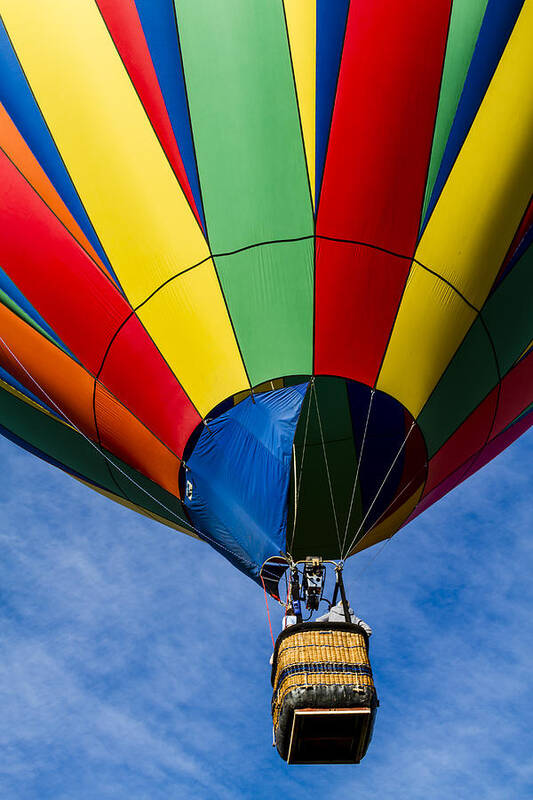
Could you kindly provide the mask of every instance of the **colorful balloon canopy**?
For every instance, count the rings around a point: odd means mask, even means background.
[[[508,446],[533,422],[533,95],[533,1],[514,0],[110,0],[0,0],[0,421],[2,434],[110,497],[209,542],[256,580],[264,560],[276,554],[344,556],[385,539]]]

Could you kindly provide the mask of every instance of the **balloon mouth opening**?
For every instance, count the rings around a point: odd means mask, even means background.
[[[427,471],[427,454],[424,439],[415,420],[403,405],[390,396],[367,385],[340,377],[319,375],[273,378],[250,391],[231,396],[214,408],[189,439],[179,477],[184,506],[194,525],[208,534],[208,540],[240,568],[258,580],[261,563],[275,554],[289,554],[295,561],[313,555],[337,561],[391,536],[408,520],[423,492]]]
[[[326,558],[343,558],[393,535],[404,524],[414,509],[422,493],[427,474],[427,451],[422,433],[409,411],[394,398],[365,384],[334,376],[317,376],[310,384],[303,403],[294,439],[293,466],[289,488],[287,534],[288,551],[293,558],[302,558],[315,551]]]

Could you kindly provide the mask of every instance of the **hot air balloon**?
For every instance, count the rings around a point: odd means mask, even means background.
[[[533,422],[533,204],[532,0],[403,0],[39,0],[0,0],[0,433],[96,490],[152,518],[205,541],[276,597],[283,574],[309,588],[330,560],[339,573],[345,558],[388,538],[516,440]],[[337,635],[357,636],[359,675],[367,674],[367,639],[346,618]],[[301,623],[300,635],[318,638],[321,623]],[[354,670],[348,667],[338,685],[352,687]],[[313,683],[306,666],[290,673]],[[320,673],[341,674],[324,658]],[[302,688],[295,678],[284,696]]]

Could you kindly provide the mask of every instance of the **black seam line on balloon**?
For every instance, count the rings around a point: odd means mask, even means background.
[[[420,442],[424,449],[424,466],[419,469],[415,474],[425,469],[427,473],[427,468],[431,459],[429,455],[426,442],[422,431],[416,420],[404,406],[405,411],[409,414],[409,418],[415,425],[420,434]],[[366,387],[369,389],[374,388],[369,385],[361,381],[353,380],[342,375],[334,374],[322,374],[319,376],[301,376],[304,382],[309,382],[317,377],[334,378],[346,382],[355,383]],[[398,402],[396,398],[386,391],[379,389],[373,389],[378,393]],[[282,380],[291,376],[286,375],[275,378]],[[296,433],[292,440],[294,445]],[[306,391],[306,395],[309,390],[309,386]],[[427,479],[427,474],[424,484],[424,486]]]
[[[109,264],[112,264],[95,229],[91,219],[76,187],[49,126],[35,95],[32,87],[20,60],[6,26],[4,25],[5,32],[18,64],[42,121],[47,131],[54,146],[55,150],[69,180],[74,193],[78,199],[81,206],[85,213],[87,221]],[[124,291],[118,280],[118,276],[115,281],[105,273],[106,277],[114,286],[119,288],[120,292],[124,295]],[[75,219],[74,215],[58,191],[59,195],[69,211]],[[44,172],[47,174],[41,165],[40,165]],[[79,227],[83,230],[82,226]]]
[[[125,64],[119,49],[110,30],[106,20],[97,0],[94,1],[122,66],[143,110],[156,139],[169,166],[174,176],[192,214],[203,236],[204,230],[179,179],[162,142],[155,128],[147,109]],[[168,118],[168,113],[157,75],[154,67],[154,72]],[[170,125],[176,146],[179,153],[179,148],[174,135],[174,132],[169,120]],[[151,62],[151,55],[147,46],[149,56]],[[190,186],[188,187],[192,195],[192,190]],[[185,175],[188,179],[184,168]]]
[[[406,256],[379,246],[352,240],[318,235],[317,238],[324,239],[341,243],[347,243],[359,246],[369,247],[373,249],[401,259],[410,261],[411,265],[405,280],[400,297],[389,332],[387,342],[384,348],[379,367],[372,387],[377,389],[377,385],[399,313],[410,276],[413,270],[413,264],[416,264],[446,284],[473,310],[479,314],[479,309],[467,299],[457,287],[448,280],[438,273],[425,265],[413,256]]]
[[[497,440],[498,437],[505,432],[506,428],[504,428],[491,439],[487,439],[475,452],[475,453],[469,456],[455,468],[444,477],[431,491],[432,494],[456,472],[459,472],[463,468],[461,476],[456,482],[454,487],[448,491],[453,491],[464,479],[466,473],[476,462],[488,444]],[[435,454],[436,456],[442,447]],[[495,387],[493,387],[492,392]],[[416,509],[419,504],[417,504]]]
[[[318,219],[319,208],[321,199],[327,162],[327,156],[329,149],[333,121],[337,99],[338,87],[342,65],[349,16],[351,9],[351,0],[349,0],[344,27],[337,72],[333,97],[333,102],[331,108],[331,113],[327,135],[327,139],[324,151],[323,165],[320,182],[320,189],[316,198],[315,218]]]
[[[318,234],[314,237],[311,233],[304,236],[280,239],[267,240],[243,246],[234,250],[213,254],[184,269],[167,279],[158,287],[133,310],[136,311],[152,298],[157,292],[173,280],[203,264],[211,258],[215,259],[231,256],[251,249],[269,245],[291,243],[308,240],[313,238],[369,248],[416,264],[446,284],[473,310],[479,313],[479,309],[467,299],[455,285],[441,275],[412,256],[408,256],[394,252],[383,247],[362,241],[340,238]]]
[[[465,302],[465,304],[479,315],[481,311],[476,306],[467,299],[457,287],[441,275],[425,265],[414,257],[410,259],[411,265],[404,283],[400,297],[389,332],[387,342],[384,348],[380,363],[374,383],[374,388],[376,388],[388,350],[404,297],[410,278],[413,272],[414,263],[446,284]],[[471,327],[470,325],[460,344],[461,344]],[[474,318],[472,325],[476,322]],[[458,347],[454,354],[457,352]]]
[[[506,260],[510,257],[515,239],[517,234],[527,215],[533,201],[532,195],[530,196],[519,223],[516,228],[515,232],[503,259],[491,290],[491,293],[495,291],[499,284],[503,281],[505,277],[502,273]],[[517,252],[527,234],[529,230],[526,230],[523,236],[517,244],[517,245],[513,252]]]
[[[313,259],[313,312],[312,335],[312,351],[311,370],[314,375],[315,371],[315,353],[316,331],[316,314],[317,292],[316,276],[317,272],[317,241],[316,237],[317,231],[317,218],[314,205],[316,197],[316,104],[316,62],[315,64],[315,100],[314,119],[315,131],[314,154],[315,163],[314,176],[314,189],[315,195],[311,200],[312,205],[313,233],[312,253]],[[315,40],[316,38],[316,14],[315,12]],[[315,49],[315,63],[316,61],[316,47]]]
[[[103,270],[102,268],[60,217],[55,212],[28,178],[11,158],[4,148],[0,144],[0,149],[13,166],[40,199],[43,203],[58,221],[64,229],[108,281],[112,285],[115,290],[117,290],[116,284],[109,275],[107,271]],[[58,193],[58,196],[70,215],[71,213]],[[75,222],[79,225],[73,215],[72,216]],[[81,232],[83,232],[80,225]]]
[[[103,356],[101,364],[96,374],[96,380],[98,379],[114,341],[121,330],[132,316],[136,316],[136,312],[150,300],[157,293],[169,283],[213,258],[227,257],[253,248],[276,244],[282,244],[303,241],[313,238],[311,234],[307,236],[265,241],[244,246],[233,251],[228,251],[207,257],[167,279],[139,304],[131,310],[130,314],[123,320],[110,339]],[[461,293],[456,287],[440,275],[413,258],[399,254],[379,246],[359,241],[318,235],[314,238],[367,247],[415,263],[449,285],[473,310],[478,311]],[[205,421],[179,380],[164,358],[160,353],[167,366],[184,392],[201,419]],[[142,323],[139,317],[136,317],[152,342],[153,340]],[[155,342],[154,347],[160,352]]]
[[[146,301],[142,301],[144,302],[137,308],[131,310],[121,323],[113,334],[107,346],[103,356],[102,361],[94,378],[93,392],[96,392],[96,382],[99,382],[99,377],[112,344],[120,331],[131,318],[135,317],[140,326],[168,369],[171,374],[196,412],[200,420],[204,419],[199,410],[192,400],[159,348],[153,339],[140,318],[136,312]],[[169,448],[167,444],[157,437],[154,432],[147,428],[172,453],[181,461],[180,456]],[[100,384],[109,391],[108,387],[103,382]],[[204,261],[210,260],[208,256]],[[145,423],[139,420],[146,427]],[[121,401],[117,398],[120,403]]]
[[[179,455],[166,443],[142,420],[115,395],[104,382],[95,377],[93,373],[81,365],[82,369],[93,379],[93,406],[96,401],[96,389],[98,386],[107,393],[129,414],[169,452],[173,456],[183,463]],[[94,423],[97,424],[96,418]]]
[[[451,367],[454,360],[458,353],[478,319],[483,327],[491,348],[494,360],[497,380],[482,398],[464,418],[460,420],[457,426],[438,448],[434,455],[440,450],[461,426],[478,408],[496,388],[502,377],[493,339],[482,315],[483,308],[472,322],[454,351],[445,369],[442,373],[437,384],[434,388],[424,404],[419,414],[420,417],[430,401],[447,372]]]
[[[431,502],[426,508],[428,508],[436,502],[459,486],[470,466],[481,453],[486,445],[484,444],[473,454],[469,456],[458,466],[444,477],[439,483],[434,486],[430,493],[421,499],[415,508],[412,513],[414,513],[420,504],[443,485],[455,472],[459,472],[463,468],[461,476],[454,484],[454,486],[438,499]],[[423,513],[424,509],[419,513]]]
[[[118,489],[119,495],[123,497],[123,499],[128,500],[132,502],[128,495],[125,494],[122,488],[116,479],[106,458],[101,453],[100,455],[105,464],[110,477],[112,481]],[[102,443],[98,426],[95,403],[95,392],[93,388],[92,404],[93,416],[99,451],[103,449]]]
[[[96,386],[98,385],[104,390],[123,408],[134,418],[138,421],[141,426],[145,429],[167,449],[170,454],[181,460],[177,453],[163,441],[138,417],[128,408],[124,405],[120,398],[115,395],[104,382],[100,381],[96,375],[82,363],[68,353],[54,340],[47,338],[47,341],[63,355],[67,357],[72,362],[78,364],[80,368],[84,371],[86,375],[93,379],[93,408],[95,401]],[[96,432],[99,437],[99,433],[95,418]],[[25,320],[21,320],[26,324],[29,325]]]
[[[103,460],[112,482],[117,488],[120,496],[124,499],[133,502],[129,496],[121,486],[115,476],[108,461],[100,451],[104,449],[102,443],[97,420],[96,407],[96,391],[95,393],[96,381],[93,382],[92,405],[93,417],[98,445],[98,451],[102,460]]]
[[[119,480],[119,476],[114,474],[119,471],[115,467],[113,463],[104,458],[105,461],[110,474],[115,484],[122,493],[124,499],[134,506],[138,506],[148,513],[154,514],[156,512],[151,512],[143,506],[141,504],[137,499],[137,501],[132,498]],[[116,457],[111,451],[107,451],[112,456]],[[101,450],[107,449],[101,446]],[[128,466],[132,466],[124,462]]]
[[[31,374],[5,341],[0,334],[0,341],[35,385],[39,388],[51,403],[71,426],[92,448],[97,450],[104,458],[109,458],[106,456],[105,447],[100,449],[96,443],[79,427],[73,422],[39,383]],[[155,496],[150,494],[141,484],[136,482],[133,478],[118,465],[113,462],[113,466],[126,478],[169,513],[181,522],[186,522],[172,509],[171,509]],[[191,527],[199,534],[199,537],[209,541],[216,541],[206,534],[202,534],[200,530],[194,526]],[[219,542],[216,546],[230,552],[229,549]],[[180,509],[183,505],[180,498],[173,497],[179,504]]]
[[[413,269],[413,263],[414,259],[410,259],[411,262],[405,279],[390,327],[387,338],[387,341],[384,347],[373,384],[373,388],[376,389],[391,340],[393,333],[408,284],[409,278]]]
[[[19,318],[22,322],[30,327],[40,336],[53,344],[72,360],[80,363],[73,354],[71,354],[53,329],[49,326],[54,334],[56,334],[57,338],[51,335],[41,323],[34,319],[30,313],[21,306],[15,299],[10,296],[8,292],[0,289],[1,292],[14,304],[16,308],[11,307],[4,299],[0,298],[0,305]],[[0,262],[0,268],[14,285],[19,292],[21,291],[15,282],[13,281],[4,267],[4,263],[2,259]],[[42,316],[37,311],[34,305],[30,304],[46,325],[48,325]]]
[[[353,441],[353,437],[345,437],[341,438],[327,440],[326,443],[328,445],[334,444],[342,442]],[[321,447],[321,442],[311,442],[307,441],[306,448],[315,447]],[[300,449],[300,445],[295,444],[295,448]]]
[[[438,487],[465,464],[467,464],[463,472],[463,476],[470,467],[470,462],[475,463],[478,457],[491,439],[492,433],[498,412],[501,393],[502,379],[511,371],[512,367],[502,376],[495,346],[491,335],[485,321],[482,316],[482,310],[479,314],[480,321],[483,326],[492,348],[498,378],[498,382],[484,395],[467,415],[441,444],[433,454],[429,460],[433,459],[451,439],[465,422],[473,415],[497,388],[496,399],[489,432],[480,448],[473,454],[447,474],[432,491]],[[447,370],[456,354],[471,328],[471,326],[452,357],[445,371]],[[458,480],[458,484],[462,481],[463,477]]]
[[[501,384],[502,376],[500,366],[497,355],[495,344],[490,331],[482,315],[486,305],[492,295],[489,294],[484,304],[475,317],[455,349],[448,362],[437,383],[426,400],[417,418],[420,418],[431,399],[447,372],[472,329],[478,319],[483,327],[491,348],[493,356],[498,380],[466,416],[459,422],[457,426],[439,447],[432,457],[440,450],[461,426],[478,408],[493,391],[500,382]],[[513,368],[511,366],[505,375]]]
[[[41,332],[36,330],[31,324],[21,317],[19,317],[25,325],[27,325],[37,332],[37,334],[43,338],[59,351],[64,356],[74,363],[78,365],[89,377],[94,379],[94,374],[83,364],[67,352],[53,339],[43,335]],[[98,381],[98,384],[104,389],[124,408],[125,407],[118,397],[111,392],[106,385]],[[128,409],[126,409],[137,421],[157,439],[159,438],[147,427],[144,422],[137,417]],[[162,445],[173,455],[179,458],[166,444],[159,439]],[[7,306],[2,303],[2,305],[10,311],[10,312],[18,317],[18,314]],[[61,417],[61,421],[65,421],[66,417]],[[93,390],[93,407],[94,405],[94,388]],[[7,372],[11,375],[8,369]],[[43,411],[46,411],[43,406]],[[99,435],[97,429],[96,433]],[[72,427],[71,423],[68,424]]]
[[[150,518],[163,524],[169,523],[172,528],[202,541],[198,530],[190,520],[188,514],[184,513],[184,518],[180,517],[178,512],[161,503],[158,498],[148,492],[142,485],[131,478],[115,464],[113,459],[117,459],[120,463],[138,473],[138,471],[126,462],[120,459],[105,447],[101,446],[98,452],[107,465],[109,471],[124,500],[132,505],[135,512],[139,509]],[[151,500],[160,505],[167,513],[166,517],[163,512],[159,514],[128,495],[125,489],[118,482],[114,472],[119,473],[132,482],[135,487],[145,494]],[[187,512],[179,497],[170,495],[179,507],[179,511]],[[150,481],[157,487],[161,488],[158,484],[139,472],[141,476]],[[111,494],[111,490],[100,487]],[[176,523],[168,514],[176,518]],[[89,478],[84,479],[90,483]]]
[[[130,409],[126,407],[120,399],[104,382],[99,380],[100,369],[96,375],[74,356],[68,352],[55,340],[46,336],[45,338],[58,350],[71,361],[79,365],[82,370],[93,380],[93,408],[94,408],[96,389],[97,384],[107,392],[123,408],[133,417],[173,455],[183,464],[181,457],[153,431]],[[128,315],[125,321],[127,321],[136,314],[133,312]],[[95,424],[97,435],[99,436],[97,421],[95,416]],[[21,318],[23,322],[33,328],[33,326]],[[124,323],[122,323],[120,327],[114,335],[116,335]],[[41,336],[44,336],[38,331],[36,332]],[[11,310],[11,313],[17,313]],[[143,324],[138,320],[141,325]]]
[[[98,442],[97,451],[106,465],[107,470],[121,497],[135,507],[139,507],[155,519],[156,512],[151,511],[138,500],[134,500],[128,493],[115,474],[117,472],[123,472],[114,464],[113,459],[118,457],[102,445],[96,419],[96,414],[94,406],[94,394],[93,396],[93,411]],[[176,512],[171,509],[166,509],[182,523],[190,521],[187,514],[185,520],[181,519]],[[151,497],[147,491],[139,484],[134,481],[131,481],[149,497],[159,503],[156,497]],[[181,506],[181,510],[185,509],[178,496],[175,498]],[[186,531],[189,534],[193,533],[183,524],[182,530]],[[159,515],[163,520],[170,521],[168,516]],[[126,466],[134,469],[127,461],[121,462]],[[104,451],[109,452],[109,456],[105,455]],[[152,481],[155,485],[160,486],[156,482]],[[143,477],[147,478],[142,472]]]
[[[284,18],[285,29],[289,60],[291,68],[292,81],[299,126],[303,159],[305,166],[306,178],[309,194],[311,216],[314,221],[314,206],[310,175],[310,165],[308,162],[304,136],[300,105],[296,80],[289,33],[285,5],[285,0],[280,0]]]
[[[181,71],[183,79],[183,83],[187,112],[194,164],[200,198],[201,207],[200,211],[204,221],[205,229],[202,225],[206,237],[208,237],[206,212],[203,197],[198,166],[196,151],[196,147],[193,132],[187,84],[184,65],[181,42],[178,25],[176,3],[172,1],[172,7],[175,26],[176,37],[176,41],[180,63]]]
[[[419,231],[419,238],[421,238],[433,213],[434,212],[455,167],[457,160],[462,152],[467,139],[473,127],[499,65],[512,33],[512,31],[502,51],[498,60],[490,74],[487,84],[480,98],[474,114],[466,130],[441,187],[432,204],[433,196],[430,197],[426,213],[427,214],[431,205],[432,207],[425,227]],[[454,121],[463,95],[463,91],[469,74],[472,62],[470,61],[469,67],[461,90],[461,94],[455,110]],[[442,164],[442,158],[441,160],[435,182],[437,182]],[[513,26],[513,31],[520,15],[520,11]],[[453,126],[453,122],[448,135],[448,141]]]
[[[91,487],[118,496],[112,490],[106,487],[99,482],[91,479],[78,470],[68,466],[66,462],[62,461],[56,459],[56,466],[68,475],[86,483]],[[60,417],[55,417],[54,421],[67,425],[71,426]],[[16,435],[16,433],[12,428],[8,428],[6,424],[5,429]],[[44,450],[37,448],[38,451],[44,455],[48,455]],[[104,462],[107,463],[103,455],[100,452],[99,455]],[[121,494],[119,497],[121,496],[123,500],[129,500]],[[22,440],[28,444],[31,443],[27,440]],[[40,454],[38,458],[43,458]]]
[[[437,450],[431,455],[430,460],[434,458],[455,434],[459,429],[479,408],[489,397],[493,393],[495,389],[498,389],[498,396],[501,388],[501,384],[505,378],[517,364],[513,364],[505,373],[482,397],[471,410],[458,424],[454,429],[439,446]],[[442,378],[449,367],[461,345],[468,334],[472,326],[471,325],[464,338],[459,345],[446,368],[441,377]],[[488,339],[492,344],[492,338],[487,328],[483,319],[480,319],[487,334]],[[429,401],[435,390],[434,389],[425,404],[419,416],[421,415],[423,410]],[[497,374],[499,374],[499,365],[495,358]],[[497,415],[497,411],[493,416],[494,421]],[[460,465],[455,469],[460,469]],[[472,324],[475,324],[475,319]],[[449,473],[448,476],[453,473]]]
[[[43,401],[38,402],[39,398],[34,394],[35,399],[29,396],[13,385],[4,377],[0,377],[0,394],[4,395],[8,394],[15,398],[16,401],[27,403],[31,409],[43,414],[55,422],[66,425],[65,421],[49,406]],[[6,421],[0,420],[0,427],[7,425]],[[3,366],[4,371],[8,373],[9,377],[13,378],[12,374]],[[3,308],[7,307],[2,303]]]
[[[99,378],[112,345],[118,334],[132,316],[136,316],[138,311],[162,289],[171,282],[177,278],[215,258],[228,257],[254,248],[271,245],[291,243],[308,240],[314,238],[366,247],[376,250],[401,259],[412,261],[444,282],[457,293],[466,304],[479,313],[478,309],[469,302],[456,287],[443,277],[412,257],[399,254],[385,248],[360,241],[318,235],[314,237],[310,235],[292,238],[269,240],[247,245],[237,249],[207,256],[203,259],[168,278],[155,289],[140,303],[134,307],[121,323],[113,334],[106,348],[99,368],[94,379]],[[201,419],[205,419],[200,413],[177,377],[160,352],[157,346],[139,318],[137,317],[139,322],[158,351]]]
[[[519,363],[530,355],[533,351],[533,343],[529,343],[524,350],[513,362],[506,374],[516,367]]]
[[[449,0],[449,9],[445,43],[444,44],[440,74],[439,87],[434,112],[431,142],[428,154],[424,181],[419,214],[418,215],[418,220],[415,249],[421,235],[421,228],[423,221],[424,200],[425,196],[435,141],[437,117],[441,99],[445,64],[450,32],[451,17],[454,3],[453,0]]]
[[[489,329],[483,317],[483,308],[479,313],[479,318],[489,340],[492,350],[498,377],[496,400],[490,427],[484,443],[483,448],[487,445],[491,438],[499,409],[501,394],[502,380],[502,376],[498,357],[496,347]],[[473,462],[472,466],[476,464],[479,454],[477,454]]]
[[[483,314],[487,306],[494,294],[494,290],[500,287],[493,285],[482,306],[477,312],[491,346],[496,366],[496,370],[500,384],[502,380],[527,353],[527,352],[510,365],[508,369],[502,373],[500,365],[498,360],[496,347],[490,331],[484,319]],[[476,405],[472,411],[463,419],[450,435],[440,446],[434,455],[441,449],[471,414],[475,412],[481,403],[493,392],[497,385],[496,383]],[[457,353],[477,319],[474,319],[450,359],[446,367],[439,380],[440,381],[450,366]],[[420,417],[431,398],[437,387],[435,387],[432,391],[425,403],[418,416]]]
[[[446,278],[421,262],[413,256],[408,256],[400,254],[383,247],[376,245],[360,241],[339,238],[318,234],[316,238],[341,243],[352,244],[358,246],[367,247],[396,257],[416,264],[449,286],[470,308],[478,313],[480,310],[471,302],[467,298],[457,287]]]
[[[301,112],[291,47],[285,4],[285,0],[280,0],[283,12],[287,44],[293,84],[294,94],[298,117],[303,156],[306,169],[307,184],[309,192],[310,206],[313,230],[313,314],[312,337],[311,369],[314,374],[315,362],[315,333],[316,311],[316,221],[313,192],[311,187],[310,164],[307,155]],[[315,169],[315,181],[316,179],[316,167]],[[316,152],[314,155],[316,161]]]
[[[495,345],[489,329],[483,317],[483,310],[487,301],[478,313],[478,317],[484,329],[492,349],[498,380],[497,384],[493,386],[457,426],[428,460],[428,464],[431,459],[443,448],[465,422],[470,418],[497,387],[497,395],[489,431],[483,444],[474,455],[469,457],[463,464],[466,464],[461,476],[456,485],[462,482],[467,471],[476,461],[479,456],[490,440],[499,409],[502,381],[500,366]],[[442,378],[450,366],[456,355],[476,321],[475,318],[454,353],[441,377]],[[435,489],[456,471],[461,469],[462,464],[450,472],[435,488]],[[423,490],[419,500],[415,507],[411,513],[414,513],[422,501],[424,492]],[[435,387],[430,396],[424,405],[424,409],[437,387]],[[424,489],[427,482],[428,469],[424,485]]]
[[[139,503],[134,501],[129,495],[123,486],[119,483],[118,479],[114,473],[115,471],[111,469],[111,466],[107,460],[102,456],[105,463],[108,471],[113,482],[117,488],[120,496],[126,501],[134,505],[140,505]]]
[[[213,269],[217,279],[219,290],[225,305],[227,315],[233,334],[236,346],[238,350],[242,366],[247,380],[250,393],[253,399],[253,390],[251,380],[234,324],[229,308],[215,260],[210,241],[208,221],[204,203],[196,150],[196,146],[188,93],[186,76],[178,24],[176,3],[173,3],[176,28],[176,34],[184,87],[190,131],[199,189],[205,223],[205,237],[212,262]],[[202,420],[205,424],[205,417],[201,415]]]
[[[493,437],[492,441],[496,441],[498,437],[509,430],[515,425],[532,415],[532,425],[533,423],[533,402],[528,402],[526,406],[509,422]]]
[[[533,220],[531,225],[526,231],[515,248],[503,273],[500,271],[494,283],[492,291],[496,291],[513,273],[520,266],[522,261],[526,259],[533,251],[533,238],[528,242],[526,247],[520,251],[523,246],[527,241],[529,235],[533,233]]]
[[[312,198],[313,220],[313,310],[312,337],[312,354],[311,371],[314,376],[316,369],[316,327],[317,305],[317,282],[316,278],[317,274],[317,214],[318,208],[317,185],[317,153],[316,149],[317,95],[316,89],[317,79],[316,43],[318,38],[318,17],[315,10],[315,95],[314,118],[315,133],[314,150],[315,167],[314,172],[314,197]],[[324,166],[325,164],[325,153],[324,155]]]
[[[518,356],[512,364],[509,371],[515,367],[532,354],[533,350],[533,344],[531,343],[524,349],[523,353]]]
[[[238,249],[208,256],[196,263],[173,275],[162,283],[147,296],[143,301],[133,308],[129,314],[120,324],[112,336],[104,353],[101,364],[95,377],[98,378],[104,366],[111,347],[115,339],[121,330],[133,315],[150,300],[162,289],[171,282],[183,275],[213,259],[234,255],[254,248],[273,244],[297,242],[312,239],[312,235],[302,236],[292,239],[272,240],[244,246]],[[188,395],[184,390],[191,403],[197,411],[201,419],[204,419]],[[179,379],[175,376],[177,381],[181,385]]]
[[[68,353],[55,341],[46,337],[50,344],[58,350],[72,362],[78,364],[83,371],[93,380],[93,410],[95,401],[96,387],[98,385],[107,392],[123,408],[134,418],[156,439],[174,456],[183,463],[179,455],[155,433],[130,409],[126,407],[120,399],[109,388],[105,383],[99,380],[100,370],[97,376],[82,363]],[[95,415],[95,420],[96,432],[99,438],[99,431]],[[131,314],[127,318],[128,321],[134,314]],[[29,325],[25,320],[21,320],[26,324]]]
[[[241,362],[248,384],[248,388],[253,401],[255,403],[253,388],[249,372],[244,357],[229,307],[228,303],[217,268],[214,256],[211,256],[213,269],[216,276],[219,287],[220,293],[222,297],[226,311],[227,317],[233,333],[234,339],[240,358]],[[205,419],[202,414],[202,418],[205,423]]]
[[[405,260],[409,260],[410,264],[402,289],[388,335],[386,344],[383,351],[375,378],[372,384],[372,388],[376,389],[381,371],[399,312],[400,307],[402,302],[412,268],[413,257],[402,255],[376,245],[367,245],[378,251]],[[343,240],[322,235],[319,237],[326,240],[360,245],[365,246],[363,243],[344,239]]]

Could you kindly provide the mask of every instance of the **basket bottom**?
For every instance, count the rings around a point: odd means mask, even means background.
[[[378,703],[375,690],[370,687],[361,687],[356,690],[351,686],[339,685],[298,686],[285,696],[279,718],[275,736],[276,747],[281,757],[290,763],[358,763],[364,757],[371,739]]]
[[[297,709],[294,713],[287,762],[293,764],[334,764],[359,763],[362,757],[373,713],[371,708],[363,707],[348,709]]]

